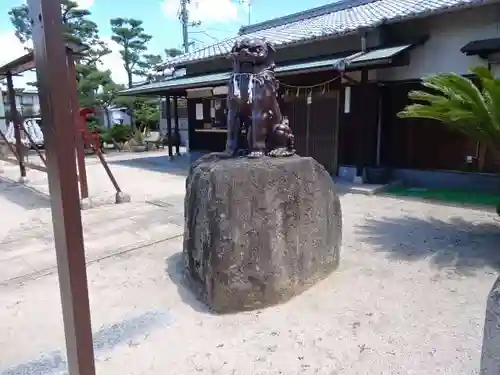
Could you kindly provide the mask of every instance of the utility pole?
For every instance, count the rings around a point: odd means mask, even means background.
[[[248,25],[252,24],[251,23],[251,11],[252,9],[251,0],[246,0],[247,2],[248,10],[247,8],[248,14]]]
[[[184,52],[187,53],[189,52],[189,41],[188,28],[189,18],[188,14],[187,5],[190,1],[191,0],[180,0],[180,18],[182,26],[182,32]]]

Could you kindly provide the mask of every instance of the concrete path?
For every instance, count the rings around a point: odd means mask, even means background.
[[[132,196],[132,203],[117,205],[113,204],[115,191],[99,161],[91,157],[87,159],[87,170],[91,197],[96,207],[82,212],[87,260],[91,262],[113,254],[126,251],[180,235],[183,230],[183,206],[184,178],[183,174],[184,160],[182,164],[170,163],[164,152],[141,154],[113,154],[109,157],[112,170],[122,189]],[[24,186],[16,183],[19,177],[17,166],[4,165],[0,178],[0,268],[0,284],[37,277],[55,271],[56,261],[53,240],[48,184],[46,173],[34,170],[28,170],[28,181]],[[146,168],[149,164],[149,158],[164,166],[164,170],[151,171]],[[142,164],[140,170],[132,161],[141,155]]]
[[[211,315],[182,284],[181,236],[132,250],[109,253],[104,249],[117,248],[150,236],[153,241],[157,232],[172,234],[180,230],[182,199],[172,186],[182,186],[183,177],[163,172],[156,166],[149,170],[115,164],[126,186],[143,197],[131,204],[85,213],[87,249],[97,259],[99,254],[107,254],[88,266],[97,369],[99,374],[217,374],[221,375],[300,374],[384,375],[409,374],[478,374],[486,297],[500,268],[500,223],[495,215],[479,211],[383,197],[346,194],[341,197],[344,226],[341,268],[318,285],[286,304],[264,310],[224,316]],[[64,345],[57,274],[50,273],[33,279],[5,281],[0,291],[0,375],[29,374],[63,374],[65,370]],[[31,237],[31,245],[17,245],[16,256],[29,259],[34,267],[42,268],[34,253],[50,248],[45,241],[46,221],[42,220],[35,232],[45,234]],[[109,233],[109,229],[97,227],[113,221],[118,234]],[[19,228],[11,228],[3,239],[14,238]],[[8,245],[1,244],[0,254],[11,252]],[[125,218],[126,206],[135,214]]]

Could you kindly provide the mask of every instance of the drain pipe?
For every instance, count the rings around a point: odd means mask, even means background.
[[[367,50],[367,33],[366,31],[362,33],[361,38],[361,50],[362,52],[366,52]]]

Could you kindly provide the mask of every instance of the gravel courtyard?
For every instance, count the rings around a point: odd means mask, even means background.
[[[94,257],[88,268],[97,373],[127,375],[180,374],[258,375],[262,374],[387,375],[478,374],[486,297],[500,268],[500,222],[494,213],[380,196],[341,194],[344,227],[340,269],[318,285],[286,304],[264,310],[224,316],[211,315],[184,287],[180,276],[182,241],[182,174],[165,173],[159,165],[121,162],[120,155],[112,166],[125,190],[132,192],[134,209],[145,214],[141,226],[141,238],[152,238],[149,244],[144,241],[134,248],[103,252],[101,258],[97,245],[93,245]],[[0,285],[0,375],[29,374],[65,374],[64,343],[57,275],[50,271],[30,278],[4,280]],[[31,208],[18,225],[24,225],[47,214],[47,207]],[[1,242],[16,230],[12,224],[0,235],[0,255],[9,252],[9,242]],[[169,212],[160,207],[154,213],[146,200],[169,198]],[[9,204],[18,216],[22,209],[12,201],[4,202],[0,183],[0,207]],[[93,244],[105,235],[101,232],[88,231],[88,241]],[[164,230],[160,225],[169,225],[169,240],[158,237],[157,232]],[[95,215],[105,209],[97,208],[83,214],[90,225],[97,225],[85,215]],[[95,167],[91,165],[89,174],[96,176]],[[39,246],[35,236],[29,246]],[[106,208],[107,216],[114,208]]]

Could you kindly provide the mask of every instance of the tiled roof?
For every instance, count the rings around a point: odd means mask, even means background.
[[[279,18],[242,28],[239,36],[233,37],[195,51],[168,60],[164,66],[176,66],[228,54],[236,39],[243,37],[263,37],[279,48],[286,45],[318,38],[332,37],[356,31],[360,29],[375,27],[384,23],[393,23],[417,17],[429,16],[436,13],[455,10],[490,3],[497,0],[342,0],[335,3],[288,16]]]

